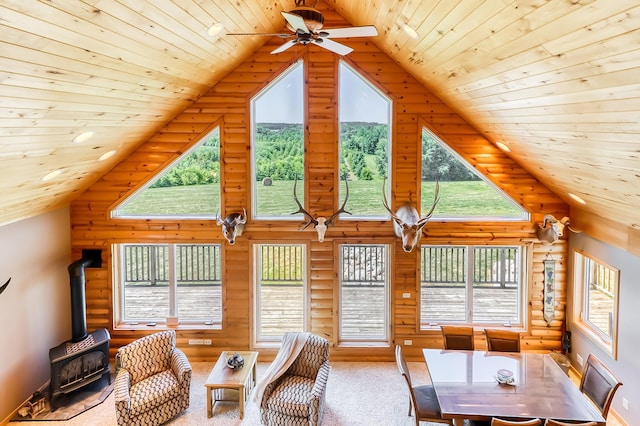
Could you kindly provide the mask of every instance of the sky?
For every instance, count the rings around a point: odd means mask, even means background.
[[[255,107],[256,122],[261,123],[302,123],[304,117],[303,80],[303,66],[301,62],[292,68],[269,86],[256,98]],[[366,83],[348,67],[341,62],[339,72],[339,82],[340,86],[339,103],[340,121],[390,123],[390,102],[374,88]]]

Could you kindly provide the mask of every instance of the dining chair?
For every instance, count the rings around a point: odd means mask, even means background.
[[[595,404],[605,419],[606,419],[612,401],[615,393],[622,384],[612,372],[596,357],[592,354],[590,354],[585,364],[580,383],[580,391],[584,394]]]
[[[491,426],[542,426],[542,420],[538,419],[520,420],[509,420],[497,418],[493,418],[491,422]]]
[[[442,325],[441,328],[444,344],[444,349],[451,350],[474,350],[474,330],[472,326],[464,326]]]
[[[433,385],[427,385],[413,386],[407,364],[403,354],[401,345],[396,345],[395,355],[397,364],[401,374],[404,377],[409,389],[410,396],[408,416],[411,416],[413,406],[415,413],[415,418],[416,426],[419,426],[420,421],[425,421],[429,422],[447,424],[453,426],[452,420],[442,418],[440,408]]]
[[[545,426],[595,426],[598,424],[595,422],[588,422],[572,423],[568,423],[561,421],[551,419],[547,419],[545,423]]]
[[[513,352],[520,352],[520,333],[515,331],[492,329],[484,329],[487,342],[488,351]]]

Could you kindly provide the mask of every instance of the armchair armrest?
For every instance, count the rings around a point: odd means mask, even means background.
[[[321,397],[325,392],[330,370],[329,360],[325,360],[319,369],[317,374],[315,383],[311,393],[312,393],[312,397],[317,398]]]
[[[117,373],[114,385],[114,389],[116,409],[119,410],[119,409],[128,410],[130,406],[130,375],[128,371],[121,368]]]
[[[191,377],[192,373],[192,368],[184,352],[177,348],[173,348],[171,355],[171,367],[175,375],[180,383],[190,382]]]

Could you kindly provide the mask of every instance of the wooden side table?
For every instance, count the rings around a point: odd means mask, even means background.
[[[207,394],[207,417],[211,418],[215,403],[219,401],[236,401],[236,399],[225,399],[224,389],[238,390],[238,396],[240,415],[240,419],[243,419],[245,402],[248,398],[256,382],[256,363],[259,352],[239,351],[224,351],[221,354],[206,381],[205,386]],[[240,354],[244,359],[244,366],[237,370],[233,370],[227,366],[227,359],[236,353]]]

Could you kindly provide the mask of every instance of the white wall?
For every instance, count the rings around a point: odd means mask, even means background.
[[[620,270],[618,332],[618,356],[615,360],[569,322],[569,328],[572,332],[572,351],[570,355],[573,364],[577,369],[576,355],[580,354],[585,361],[591,352],[607,365],[616,375],[623,384],[618,390],[613,401],[612,408],[630,425],[640,425],[640,258],[622,250],[594,239],[584,234],[572,234],[570,238],[570,270],[572,271],[573,250],[578,249],[613,267]],[[573,300],[573,280],[572,275],[568,277],[569,291],[569,305]],[[623,396],[629,403],[629,409],[625,410],[622,405]]]
[[[63,208],[50,213],[0,227],[0,285],[11,277],[11,283],[0,296],[0,424],[35,391],[49,380],[49,349],[71,338],[70,289],[67,267],[70,263],[70,231],[69,208]]]

